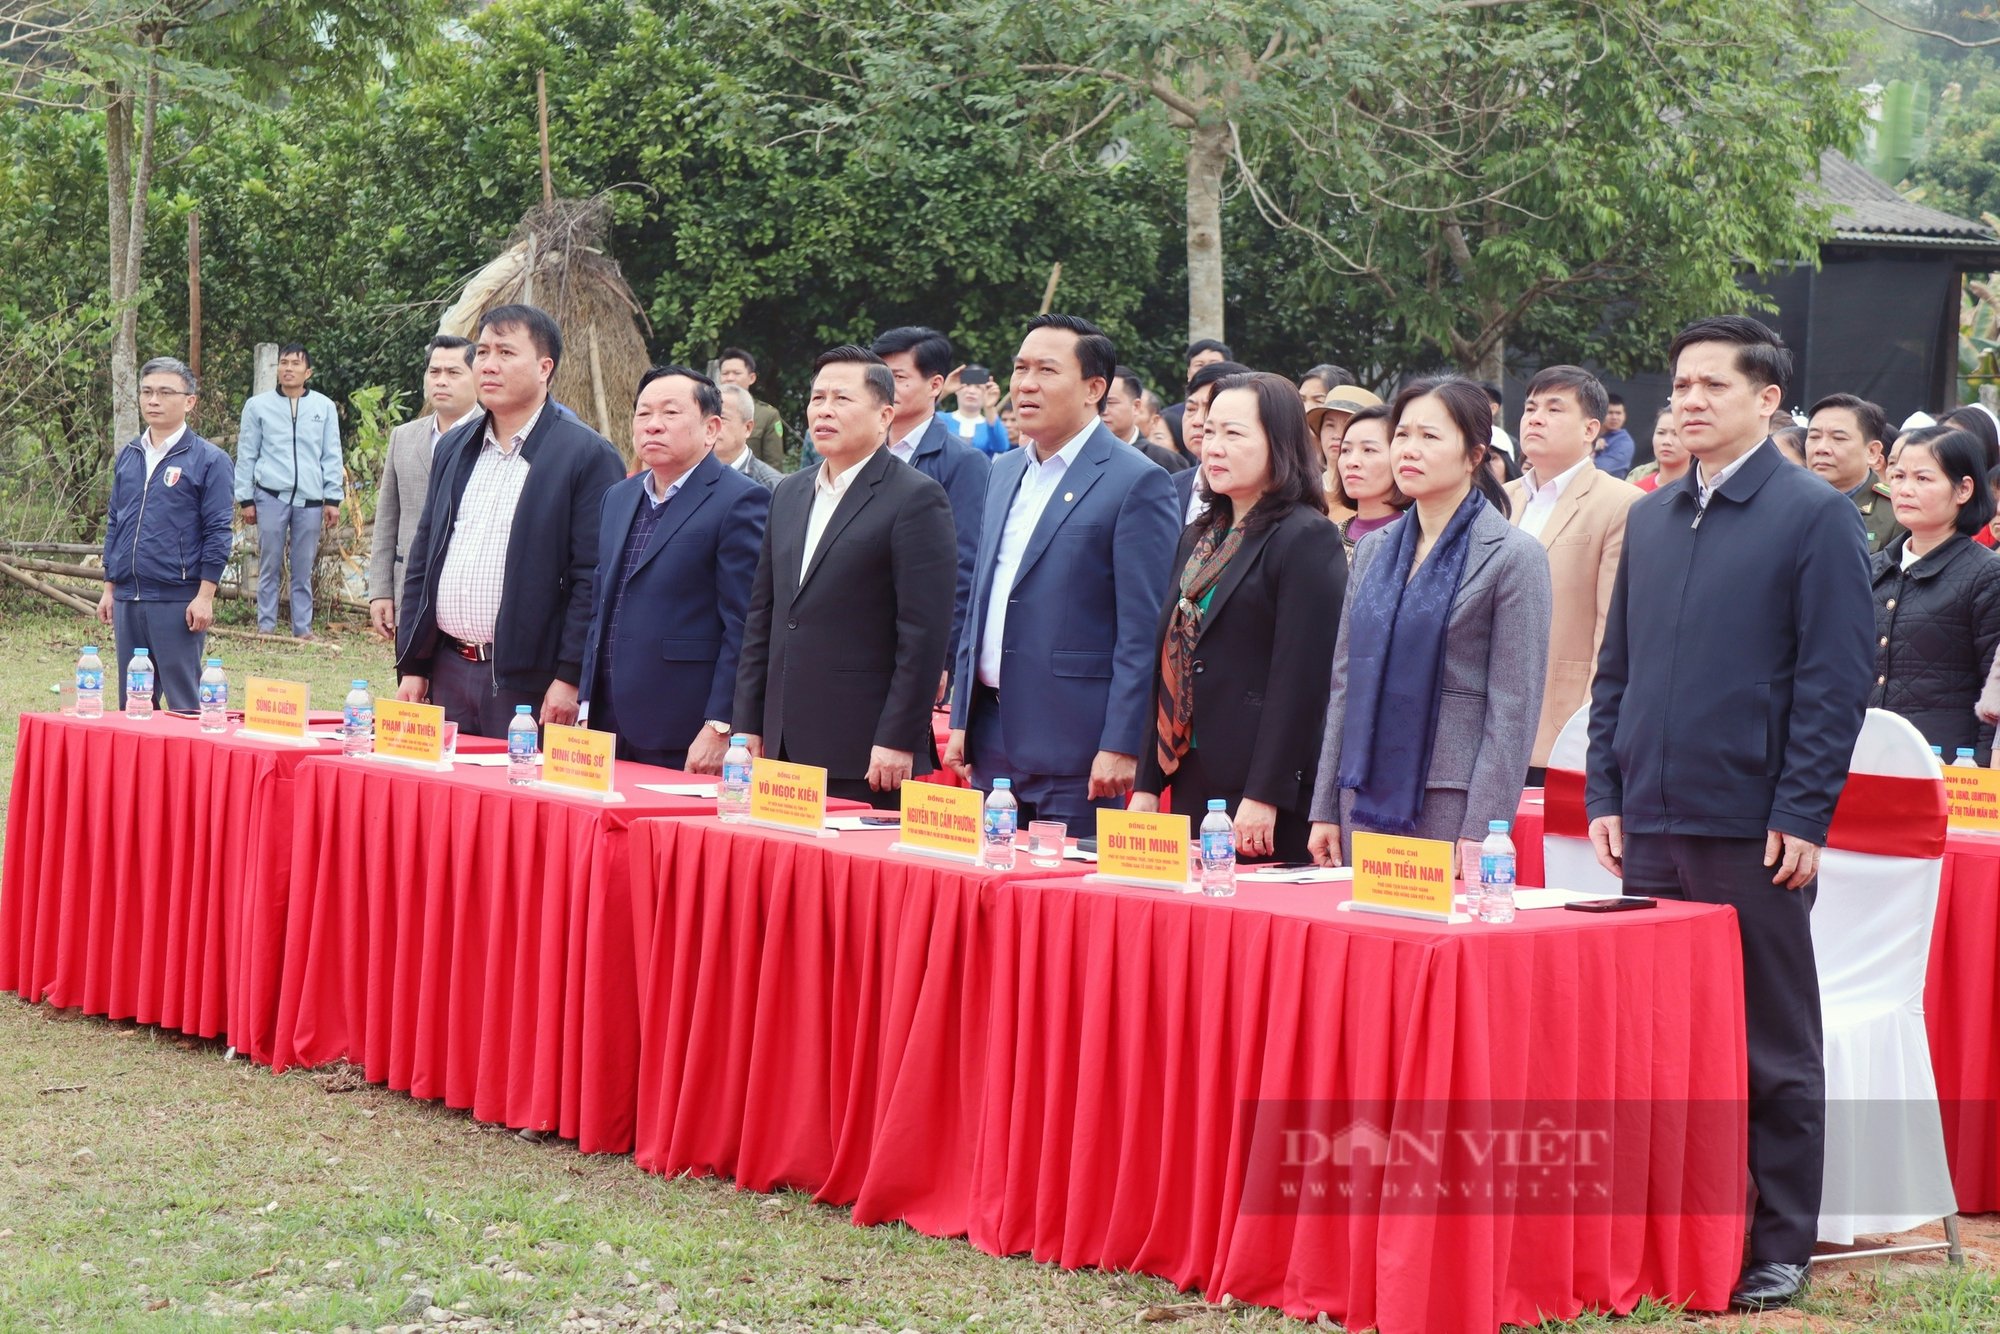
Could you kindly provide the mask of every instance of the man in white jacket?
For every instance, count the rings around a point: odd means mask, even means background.
[[[322,528],[335,524],[344,495],[342,455],[336,409],[329,398],[305,387],[313,371],[306,347],[295,342],[281,348],[277,369],[278,389],[249,398],[242,411],[237,444],[235,497],[245,523],[255,522],[259,533],[258,624],[263,633],[275,633],[285,558],[290,555],[290,623],[294,636],[311,636],[313,614],[312,575]]]

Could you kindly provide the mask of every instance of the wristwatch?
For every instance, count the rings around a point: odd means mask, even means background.
[[[730,722],[715,720],[707,720],[704,725],[719,735],[726,736],[731,734],[732,729]]]

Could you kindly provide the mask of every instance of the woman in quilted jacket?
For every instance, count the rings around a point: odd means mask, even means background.
[[[1950,761],[1958,749],[1969,747],[1983,764],[1992,752],[1995,724],[1975,712],[2000,644],[2000,557],[1971,539],[1994,515],[1994,501],[1986,484],[1982,442],[1962,429],[1915,432],[1898,448],[1887,473],[1895,519],[1908,532],[1872,557],[1871,572],[1877,619],[1877,674],[1868,703],[1903,715]]]

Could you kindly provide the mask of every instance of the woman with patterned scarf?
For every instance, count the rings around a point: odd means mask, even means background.
[[[1158,810],[1162,793],[1171,793],[1171,807],[1199,821],[1209,799],[1223,799],[1233,814],[1239,855],[1247,860],[1307,861],[1308,807],[1314,788],[1328,677],[1346,582],[1346,564],[1338,529],[1326,516],[1321,467],[1296,386],[1281,376],[1240,372],[1216,383],[1202,434],[1198,485],[1209,504],[1183,534],[1174,568],[1179,574],[1159,623],[1154,729],[1142,754],[1131,809]]]
[[[1358,829],[1458,842],[1461,857],[1476,854],[1490,820],[1513,818],[1529,767],[1544,685],[1552,605],[1549,565],[1539,541],[1509,523],[1509,500],[1486,465],[1492,424],[1490,400],[1479,386],[1455,376],[1413,383],[1392,406],[1392,458],[1398,487],[1415,503],[1404,519],[1364,538],[1356,551],[1351,586],[1335,652],[1309,840],[1315,861],[1335,866],[1351,856],[1351,832]]]

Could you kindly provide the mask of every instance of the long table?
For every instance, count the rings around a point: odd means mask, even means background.
[[[854,1208],[858,1224],[894,1219],[1001,1254],[1159,1274],[1183,1286],[1394,1333],[1479,1331],[1593,1307],[1627,1311],[1645,1294],[1720,1309],[1741,1260],[1744,1190],[1744,1038],[1733,912],[1676,904],[1637,918],[1532,911],[1509,927],[1443,927],[1342,913],[1330,888],[1246,885],[1231,902],[1096,885],[1067,873],[1031,880],[885,862],[864,840],[828,845],[680,821],[647,822],[634,829],[635,868],[651,868],[654,924],[645,980],[637,1159],[653,1172],[723,1174],[754,1190],[790,1186]],[[1518,1131],[1524,1107],[1561,1125],[1608,1126],[1615,1146],[1601,1204],[1439,1206],[1415,1198],[1324,1208],[1283,1198],[1271,1154],[1288,1129],[1321,1128],[1332,1140],[1364,1118],[1390,1138]],[[1420,1172],[1398,1189],[1518,1189],[1534,1173],[1487,1162],[1462,1182]],[[1632,1004],[1670,989],[1688,1005]]]
[[[1924,1000],[1926,1023],[1955,1194],[1960,1213],[2000,1212],[2000,837],[1955,831],[1948,836],[1927,970]],[[1537,792],[1530,790],[1517,813],[1515,832],[1520,880],[1538,886],[1545,881],[1543,850],[1545,812]]]

